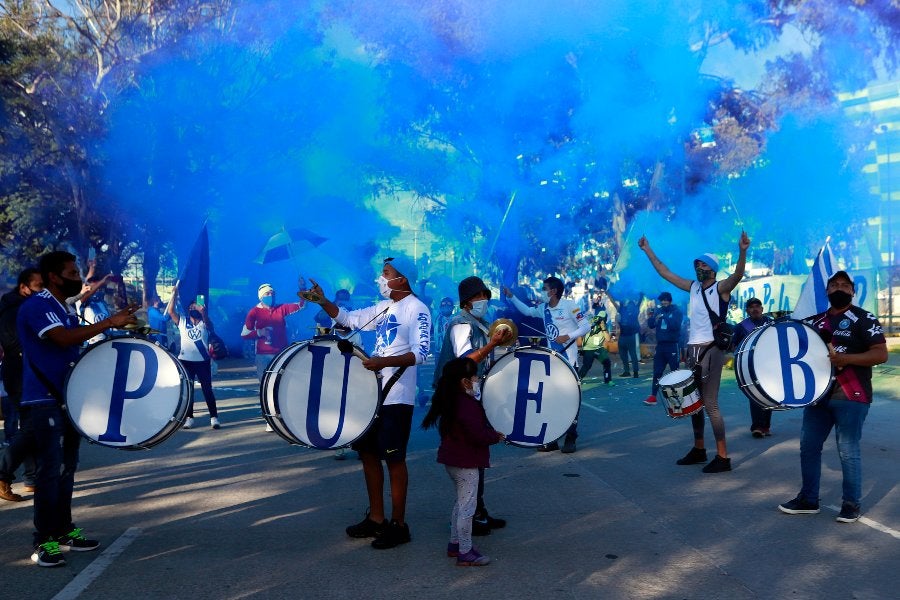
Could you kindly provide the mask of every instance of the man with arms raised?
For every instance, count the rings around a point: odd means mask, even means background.
[[[646,237],[642,236],[638,243],[659,275],[678,288],[690,293],[690,331],[687,349],[689,367],[695,370],[698,365],[701,371],[700,393],[705,411],[708,415],[716,442],[717,455],[702,469],[706,474],[731,471],[731,462],[727,454],[724,421],[718,407],[718,394],[722,370],[725,360],[725,352],[714,344],[714,326],[712,314],[724,322],[731,293],[743,277],[750,239],[743,231],[738,243],[739,255],[734,273],[720,281],[715,281],[719,263],[713,254],[703,254],[693,261],[696,281],[676,275],[657,257]],[[704,438],[704,417],[703,410],[691,415],[694,437],[694,446],[685,456],[676,462],[680,465],[699,464],[707,460]]]

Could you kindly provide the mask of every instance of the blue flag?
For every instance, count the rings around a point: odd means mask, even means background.
[[[209,296],[209,244],[207,227],[204,225],[180,274],[179,281],[179,300],[183,314],[187,313],[186,307],[190,305],[199,296],[203,296],[205,303]]]
[[[808,278],[803,287],[794,310],[791,316],[795,319],[803,319],[825,311],[829,306],[826,292],[827,280],[839,269],[833,257],[827,240],[820,250],[815,260]]]

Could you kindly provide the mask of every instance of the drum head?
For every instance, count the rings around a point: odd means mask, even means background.
[[[363,367],[362,362],[368,356],[359,348],[352,345],[352,352],[345,354],[340,351],[337,341],[332,339],[317,339],[292,345],[276,357],[262,387],[261,401],[266,418],[277,432],[290,442],[320,449],[334,449],[348,446],[364,434],[373,422],[379,406],[379,381],[374,373]]]
[[[577,417],[580,406],[581,392],[577,376],[574,370],[560,354],[552,350],[538,347],[522,347],[499,358],[486,373],[482,391],[482,401],[488,420],[496,430],[506,435],[508,442],[519,446],[534,447],[553,441],[564,435]]]
[[[779,409],[804,407],[821,399],[830,388],[833,374],[827,346],[812,327],[796,320],[782,320],[753,331],[741,345],[736,355],[736,370],[741,388],[748,397],[765,408]]]
[[[181,363],[160,345],[138,338],[112,338],[94,345],[81,356],[68,374],[65,385],[65,407],[76,429],[90,441],[106,446],[124,449],[143,449],[159,444],[175,432],[183,423],[193,397],[193,389]]]
[[[678,370],[672,371],[666,374],[659,379],[659,385],[676,385],[685,382],[693,376],[693,372],[688,369],[680,369]]]

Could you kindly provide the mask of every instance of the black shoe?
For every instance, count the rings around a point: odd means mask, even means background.
[[[54,541],[47,541],[36,546],[31,557],[32,561],[42,567],[56,567],[65,565],[66,561],[61,552],[58,542]]]
[[[639,376],[638,372],[634,372],[633,374],[633,378],[639,378]]]
[[[411,537],[408,525],[405,523],[401,525],[392,519],[380,534],[372,542],[372,547],[378,549],[389,549],[411,541]]]
[[[386,520],[379,523],[369,519],[369,512],[367,511],[363,521],[347,527],[346,530],[347,535],[354,538],[362,538],[377,537],[384,532],[388,525]]]
[[[778,507],[780,511],[789,514],[815,514],[819,513],[819,503],[807,501],[804,497],[798,494],[799,495],[792,500],[782,504]]]
[[[555,451],[560,449],[558,441],[553,441],[553,442],[539,446],[537,449],[540,452],[548,452]]]
[[[675,464],[682,465],[690,465],[703,463],[707,461],[707,453],[705,449],[693,447],[683,458],[677,460]]]
[[[627,377],[631,376],[631,373],[629,371],[625,371],[619,375],[621,376],[619,377]]]
[[[703,467],[702,471],[705,473],[717,473],[731,471],[731,463],[730,458],[723,458],[717,454],[708,464]]]
[[[500,529],[505,527],[507,523],[505,519],[495,518],[489,515],[486,510],[480,513],[476,512],[474,517],[474,521],[484,523],[491,529]]]
[[[561,450],[562,453],[572,453],[576,452],[576,447],[575,438],[569,438],[567,437]]]
[[[860,506],[847,502],[843,502],[840,513],[836,518],[836,522],[849,523],[857,521],[860,517]]]
[[[484,520],[479,519],[475,517],[472,522],[472,536],[486,536],[491,534],[491,529],[488,523]]]
[[[76,527],[66,535],[59,537],[57,541],[60,549],[65,550],[80,551],[80,552],[96,550],[100,545],[99,541],[89,539],[82,535],[82,529]]]

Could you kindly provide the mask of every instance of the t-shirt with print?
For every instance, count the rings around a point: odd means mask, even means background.
[[[47,289],[32,295],[23,302],[17,318],[17,330],[22,347],[24,367],[21,406],[58,403],[55,395],[62,395],[66,376],[71,364],[75,362],[79,355],[79,345],[61,347],[46,338],[46,333],[57,327],[72,329],[79,327],[78,316],[72,307],[61,304]],[[32,369],[32,365],[38,368],[54,389],[49,389]]]
[[[555,307],[550,307],[548,303],[542,303],[535,307],[529,307],[513,295],[510,299],[519,311],[523,314],[544,319],[545,332],[548,338],[548,343],[553,350],[562,351],[565,346],[553,341],[557,337],[565,335],[569,337],[570,341],[587,334],[590,330],[590,320],[586,318],[578,303],[570,299],[560,299]],[[577,344],[566,342],[568,346],[565,350],[566,357],[570,365],[576,365],[578,354]]]
[[[836,353],[858,354],[868,351],[872,346],[886,343],[882,326],[875,316],[862,308],[852,305],[844,311],[836,314],[831,314],[827,311],[803,320],[818,330],[830,331],[832,337],[831,343]],[[848,365],[835,372],[835,381],[827,397],[831,397],[838,389],[842,390],[847,399],[860,402],[871,403],[873,394],[872,383],[872,367]]]
[[[203,321],[199,321],[195,326],[190,319],[182,315],[179,319],[178,327],[180,334],[180,349],[178,359],[190,362],[202,362],[210,360],[208,349],[209,347],[209,336],[208,329]]]
[[[421,364],[426,360],[429,353],[431,332],[431,319],[429,309],[415,296],[411,294],[398,301],[384,300],[372,307],[350,311],[341,308],[335,320],[339,324],[353,329],[372,330],[376,331],[376,341],[373,356],[397,356],[412,352],[415,356],[415,365],[408,367],[396,382],[390,389],[383,403],[415,405],[417,373],[416,365]],[[383,386],[400,367],[386,367],[381,370]]]

